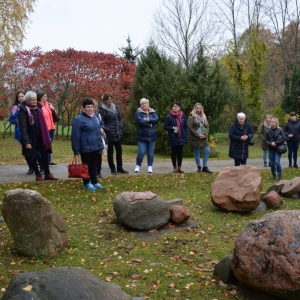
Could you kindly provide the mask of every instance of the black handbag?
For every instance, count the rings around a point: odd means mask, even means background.
[[[287,146],[285,142],[284,144],[276,146],[276,150],[279,154],[283,154],[287,152]]]
[[[252,137],[249,141],[248,139],[248,144],[252,146],[253,145],[255,144],[254,140]]]
[[[52,110],[53,123],[54,122],[59,122],[60,118],[56,113],[55,110]]]

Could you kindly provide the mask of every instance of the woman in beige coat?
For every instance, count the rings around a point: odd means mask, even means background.
[[[211,173],[207,166],[210,150],[208,139],[209,126],[202,104],[196,103],[193,109],[189,115],[188,121],[189,131],[189,144],[193,147],[194,155],[195,160],[197,165],[197,172],[206,172]],[[200,152],[200,148],[203,148],[204,153],[203,162],[203,167],[201,171]]]

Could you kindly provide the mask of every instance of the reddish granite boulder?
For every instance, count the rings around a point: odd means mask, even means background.
[[[172,205],[170,208],[170,220],[175,223],[178,224],[185,223],[190,217],[190,212],[187,207],[179,205]]]
[[[287,299],[300,299],[300,210],[279,211],[266,215],[260,219],[250,222],[236,239],[231,262],[231,266],[235,276],[238,280],[247,286]]]
[[[227,167],[221,170],[221,171],[216,178],[211,187],[211,198],[213,205],[219,208],[230,211],[251,211],[255,209],[260,202],[260,194],[262,190],[262,179],[259,172],[256,167],[249,165],[241,165],[243,166],[231,167]]]
[[[281,194],[285,196],[286,197],[291,197],[291,196],[300,192],[300,177],[296,177],[292,179],[285,183],[281,190]]]
[[[282,197],[274,190],[270,192],[264,197],[264,200],[268,208],[279,208],[282,203]]]

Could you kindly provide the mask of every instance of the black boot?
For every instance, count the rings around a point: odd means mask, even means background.
[[[201,166],[198,166],[197,171],[197,172],[201,172]]]
[[[208,167],[203,167],[202,170],[202,172],[212,173],[213,172],[209,170]]]

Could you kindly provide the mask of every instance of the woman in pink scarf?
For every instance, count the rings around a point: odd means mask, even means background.
[[[164,125],[164,129],[168,131],[168,143],[171,148],[171,158],[173,166],[173,172],[175,173],[179,172],[180,173],[184,173],[181,168],[183,155],[183,146],[187,143],[188,139],[188,127],[187,120],[185,116],[181,110],[181,103],[178,101],[172,102],[170,114],[167,115],[165,121]]]

